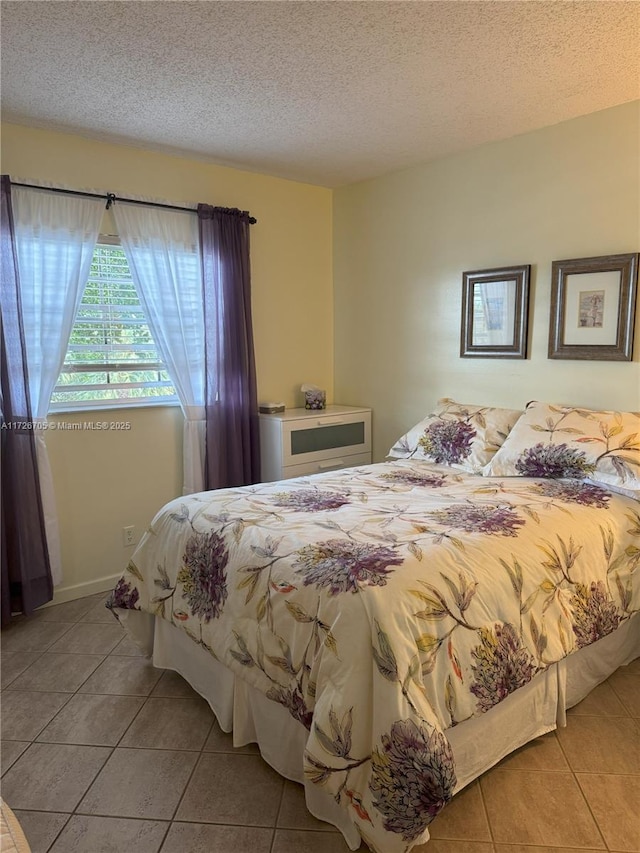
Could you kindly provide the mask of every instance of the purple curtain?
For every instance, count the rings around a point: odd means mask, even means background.
[[[11,184],[8,176],[1,176],[0,242],[1,273],[0,284],[0,445],[1,591],[2,595],[1,618],[3,627],[10,622],[12,613],[20,612],[26,614],[53,598],[53,588],[40,493],[39,478],[28,391],[27,367],[23,332],[18,272],[11,201]]]
[[[260,480],[260,455],[255,363],[251,313],[249,242],[250,218],[247,212],[200,204],[198,208],[199,230],[203,277],[206,369],[205,378],[206,438],[205,489],[214,489],[252,484]]]

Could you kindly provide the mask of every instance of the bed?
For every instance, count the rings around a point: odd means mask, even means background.
[[[387,462],[279,482],[197,494],[171,502],[157,513],[114,591],[109,604],[133,639],[161,666],[178,671],[208,700],[224,730],[233,731],[235,745],[256,741],[264,758],[281,774],[303,784],[309,811],[339,828],[352,850],[364,839],[374,853],[402,853],[427,840],[429,823],[458,791],[514,749],[564,723],[564,712],[619,666],[628,663],[640,653],[640,504],[636,498],[635,459],[640,415],[611,413],[533,406],[524,412],[465,406],[447,400],[396,443]],[[606,477],[623,479],[622,495]],[[527,429],[536,441],[522,448]],[[601,447],[602,425],[612,433]]]

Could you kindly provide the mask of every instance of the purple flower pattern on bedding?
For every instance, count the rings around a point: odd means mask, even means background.
[[[400,483],[415,487],[440,488],[445,485],[447,479],[447,475],[436,475],[410,471],[394,471],[389,473],[380,475],[380,480],[387,480],[393,483]]]
[[[172,622],[201,647],[289,713],[307,732],[304,768],[307,780],[326,789],[349,815],[374,853],[402,853],[426,839],[427,826],[453,795],[457,776],[445,730],[490,709],[553,663],[611,632],[640,609],[640,585],[633,570],[640,564],[640,513],[633,501],[586,484],[541,479],[487,480],[414,460],[398,461],[293,481],[212,492],[175,501],[159,513],[113,593],[112,604],[117,609],[140,609]]]
[[[135,609],[139,609],[138,603],[139,593],[137,589],[131,587],[124,577],[119,579],[115,589],[114,589],[105,605],[110,608]]]
[[[576,584],[575,593],[571,601],[574,615],[573,629],[576,639],[576,644],[579,649],[586,646],[609,634],[617,628],[621,619],[620,613],[613,599],[607,591],[603,582],[599,581],[591,583],[588,587],[582,584]]]
[[[451,749],[445,737],[435,730],[430,732],[412,720],[394,722],[389,733],[383,734],[380,746],[374,749],[372,760],[372,774],[369,786],[376,807],[383,817],[383,823],[386,830],[401,835],[404,840],[413,840],[423,832],[425,826],[437,815],[450,799],[455,781],[455,774]]]
[[[557,480],[547,480],[532,485],[532,490],[538,494],[551,498],[566,502],[580,504],[586,506],[606,507],[610,498],[610,493],[598,486],[577,481],[569,482],[561,482]]]
[[[303,547],[297,553],[294,564],[297,574],[304,575],[304,585],[314,584],[327,587],[331,596],[346,592],[356,593],[365,585],[384,585],[392,567],[403,564],[404,558],[391,548],[341,540],[329,540]]]
[[[181,586],[190,611],[195,616],[199,616],[207,622],[219,616],[228,596],[225,571],[229,557],[224,540],[216,531],[206,533],[195,532],[187,541],[183,559],[183,566],[177,576],[177,581]]]
[[[296,491],[279,493],[274,496],[274,502],[278,507],[289,508],[303,512],[315,512],[338,509],[342,506],[349,503],[348,497],[335,493],[312,489],[303,489]]]
[[[525,518],[517,514],[511,507],[505,506],[463,504],[458,506],[451,506],[444,509],[435,511],[431,514],[431,518],[446,526],[458,529],[470,534],[474,533],[515,537],[519,529],[525,522]]]
[[[480,644],[471,650],[473,681],[470,686],[470,691],[478,698],[477,711],[485,712],[498,703],[512,692],[529,682],[538,669],[532,656],[523,645],[520,636],[512,624],[496,625],[494,629],[480,628]]]
[[[453,464],[462,462],[470,455],[472,442],[476,435],[476,431],[470,422],[463,420],[441,420],[433,423],[428,426],[417,444],[424,450],[425,454],[433,459],[435,463]]]
[[[584,452],[570,447],[566,444],[552,445],[537,444],[524,450],[515,463],[516,471],[521,475],[531,477],[570,478],[581,479],[592,473],[596,466],[588,461]]]

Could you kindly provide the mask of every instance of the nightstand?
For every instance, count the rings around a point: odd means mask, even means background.
[[[290,409],[280,413],[260,415],[261,478],[264,483],[371,463],[371,410],[367,408],[331,405],[322,410]]]

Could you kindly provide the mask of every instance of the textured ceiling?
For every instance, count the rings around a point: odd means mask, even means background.
[[[502,139],[640,98],[640,2],[600,0],[505,0],[436,0],[347,2],[207,0],[201,2],[1,0],[3,119],[188,155],[222,164],[332,187],[404,168],[493,140]]]

